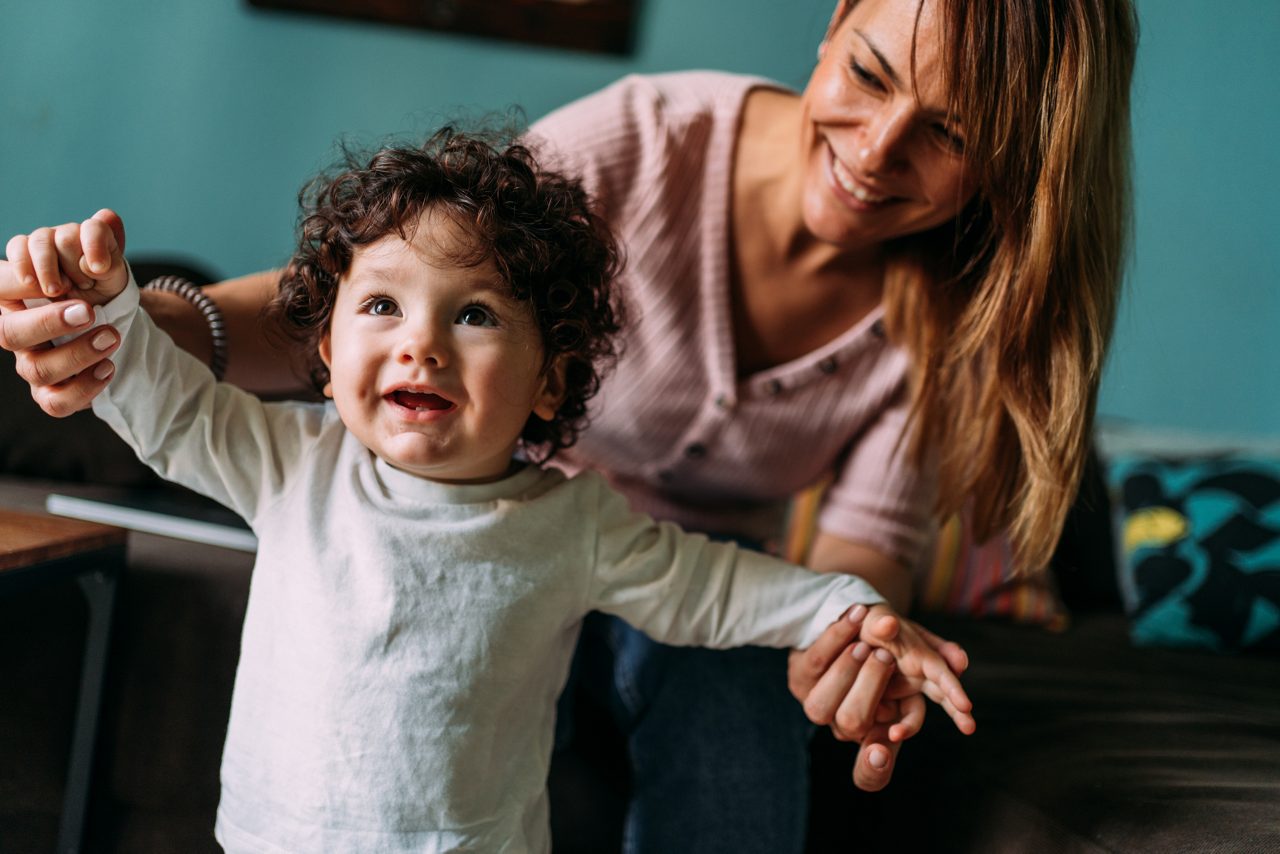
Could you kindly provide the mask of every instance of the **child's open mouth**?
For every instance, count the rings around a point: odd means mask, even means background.
[[[454,406],[452,402],[434,393],[418,392],[401,389],[390,393],[387,397],[394,403],[402,407],[417,411],[437,411],[450,409]]]

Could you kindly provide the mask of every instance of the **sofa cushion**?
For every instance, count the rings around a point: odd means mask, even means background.
[[[1134,642],[1141,645],[1195,646],[1224,652],[1252,647],[1280,652],[1280,457],[1212,456],[1171,457],[1139,455],[1118,457],[1111,464],[1112,486],[1118,499],[1123,551],[1120,572]]]

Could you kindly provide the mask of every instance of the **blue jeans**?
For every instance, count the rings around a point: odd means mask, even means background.
[[[591,704],[608,712],[625,742],[631,773],[629,802],[623,835],[623,854],[715,854],[800,854],[804,848],[808,809],[809,742],[813,729],[786,684],[787,650],[747,647],[722,651],[666,645],[653,641],[618,618],[593,613],[585,620],[569,685],[561,701],[561,741],[571,728],[569,709],[574,691],[586,691]]]

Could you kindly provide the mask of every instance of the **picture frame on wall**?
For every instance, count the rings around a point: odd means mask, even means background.
[[[635,13],[640,0],[247,0],[250,6],[266,9],[350,18],[415,28],[449,32],[600,53],[627,54],[632,50]]]

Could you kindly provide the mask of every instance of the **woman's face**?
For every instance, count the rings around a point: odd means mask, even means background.
[[[975,182],[964,161],[964,131],[945,113],[948,100],[933,0],[893,0],[862,0],[850,9],[842,2],[837,14],[848,10],[828,34],[817,66],[803,95],[805,157],[802,206],[806,228],[819,239],[850,248],[867,248],[891,239],[927,230],[954,218],[974,194]]]

